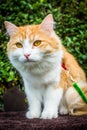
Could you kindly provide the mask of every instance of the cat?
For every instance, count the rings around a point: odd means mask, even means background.
[[[63,45],[62,46],[61,39],[56,34],[54,30],[54,20],[52,14],[48,14],[44,19],[41,23],[41,24],[36,25],[32,25],[20,26],[18,27],[12,23],[5,21],[5,25],[7,32],[10,36],[10,40],[7,45],[7,53],[11,63],[17,69],[21,75],[23,79],[25,88],[25,92],[28,100],[29,107],[27,112],[26,113],[26,117],[29,118],[37,118],[48,119],[57,118],[59,114],[63,115],[65,114],[76,115],[87,114],[87,105],[82,99],[78,93],[74,88],[72,84],[73,84],[71,77],[78,83],[83,91],[86,95],[87,97],[87,88],[86,77],[84,72],[79,65],[76,60],[66,49]]]

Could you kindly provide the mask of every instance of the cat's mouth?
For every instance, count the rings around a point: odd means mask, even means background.
[[[35,62],[35,60],[29,59],[28,59],[24,62],[26,63],[30,63]]]

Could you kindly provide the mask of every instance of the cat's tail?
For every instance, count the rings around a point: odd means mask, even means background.
[[[87,114],[87,105],[85,105],[85,106],[81,108],[73,109],[74,110],[69,112],[71,113],[68,114],[73,115],[83,115]]]

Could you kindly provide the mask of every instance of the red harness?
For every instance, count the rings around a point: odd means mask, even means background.
[[[61,64],[63,65],[61,65],[64,70],[68,70],[67,69],[64,63]]]

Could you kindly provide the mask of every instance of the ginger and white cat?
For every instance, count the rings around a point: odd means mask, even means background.
[[[30,25],[17,27],[17,26],[9,22],[5,21],[5,26],[10,37],[10,40],[7,46],[7,50],[8,56],[13,66],[18,70],[22,77],[24,82],[25,88],[25,92],[27,96],[29,107],[27,114],[26,112],[26,117],[29,118],[37,118],[50,119],[58,117],[58,113],[63,114],[68,114],[75,115],[86,114],[87,112],[87,104],[82,100],[80,96],[77,92],[73,87],[72,84],[71,77],[81,86],[83,91],[87,96],[87,87],[85,74],[78,64],[73,56],[69,53],[67,51],[61,43],[61,42],[60,38],[56,35],[53,29],[53,25],[54,21],[52,16],[50,13],[42,22],[41,24],[37,25]],[[67,72],[62,66],[63,63],[69,71],[69,75]]]

